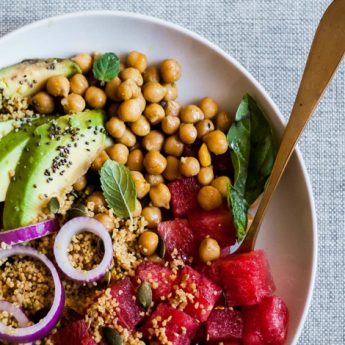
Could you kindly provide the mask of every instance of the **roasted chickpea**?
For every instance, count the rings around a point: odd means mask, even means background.
[[[209,150],[213,153],[217,155],[224,154],[228,149],[228,144],[226,136],[223,132],[219,130],[216,130],[211,132],[204,137],[204,141],[205,141]]]
[[[226,198],[228,193],[228,187],[231,183],[231,181],[229,177],[227,176],[219,176],[212,181],[211,185],[217,189],[219,191],[223,198]]]
[[[182,155],[184,147],[184,145],[183,143],[177,135],[172,135],[165,140],[164,147],[164,152],[168,155],[172,155],[176,157],[180,157]]]
[[[140,95],[141,91],[137,84],[136,84],[134,80],[130,79],[128,79],[124,81],[118,86],[117,93],[117,97],[122,100],[128,100],[132,98],[136,98]]]
[[[137,98],[136,98],[139,103],[142,114],[143,113],[146,107],[146,101],[143,95],[142,94],[141,92]]]
[[[146,118],[147,117],[145,117],[141,115],[136,121],[131,123],[130,125],[132,132],[138,136],[147,136],[150,132],[151,127],[150,124]]]
[[[206,119],[210,119],[216,116],[219,107],[217,102],[213,99],[210,97],[206,97],[202,99],[200,103],[200,107],[204,114],[205,118]]]
[[[131,67],[127,68],[124,69],[124,70],[120,72],[120,79],[123,81],[130,79],[134,80],[137,85],[139,86],[143,85],[143,78],[139,70]]]
[[[180,178],[181,176],[179,168],[180,160],[173,156],[168,156],[167,159],[167,166],[163,173],[164,178],[168,180],[168,181],[172,181]]]
[[[133,51],[129,53],[127,57],[127,66],[135,68],[141,73],[143,73],[147,67],[147,59],[146,55],[141,53],[137,51]]]
[[[165,112],[166,116],[179,116],[181,108],[182,108],[180,104],[178,102],[174,101],[167,101],[165,107]]]
[[[46,86],[47,92],[51,95],[55,97],[66,97],[68,94],[70,90],[70,83],[68,79],[65,76],[61,75],[56,75],[58,76],[53,76],[49,78],[48,78]]]
[[[134,150],[130,152],[128,158],[127,163],[127,167],[131,170],[138,171],[142,171],[143,169],[143,162],[144,156],[141,150],[139,149],[134,149]]]
[[[91,70],[93,62],[93,60],[90,54],[81,53],[81,54],[76,55],[72,60],[76,62],[79,66],[84,74],[85,74]]]
[[[162,121],[162,120],[165,116],[165,112],[163,107],[160,105],[156,103],[152,103],[147,106],[144,111],[144,114],[151,124],[155,125]]]
[[[199,256],[202,261],[206,263],[209,262],[216,260],[220,257],[221,251],[220,247],[217,241],[214,239],[207,237],[205,238],[204,238],[200,244],[199,249]]]
[[[167,116],[163,118],[161,124],[162,131],[166,134],[173,134],[178,130],[180,125],[180,121],[179,117],[171,116]]]
[[[197,134],[198,138],[201,138],[215,129],[214,126],[213,122],[209,119],[205,119],[196,123]]]
[[[185,123],[195,123],[204,119],[204,115],[201,109],[195,105],[186,105],[188,106],[182,108],[180,115],[181,121]]]
[[[161,63],[160,68],[161,75],[165,83],[172,83],[180,79],[181,75],[181,67],[179,63],[176,60],[172,59],[166,59]]]
[[[144,197],[149,191],[150,189],[150,185],[145,179],[141,172],[137,171],[130,171],[131,175],[135,184],[137,193],[137,197],[140,199]]]
[[[180,161],[179,167],[180,171],[183,176],[190,177],[198,175],[198,174],[200,170],[200,166],[199,162],[196,158],[192,157],[182,157]]]
[[[82,74],[74,74],[70,79],[70,86],[71,92],[76,94],[83,95],[87,89],[89,85],[87,80],[85,76]]]
[[[97,191],[97,192],[92,193],[86,200],[86,204],[93,203],[94,205],[94,211],[97,212],[101,212],[102,208],[103,208],[106,206],[106,202],[104,196],[102,192]]]
[[[146,174],[145,177],[146,181],[152,186],[155,186],[159,184],[160,183],[164,183],[164,177],[162,175],[158,174]]]
[[[153,150],[151,151],[150,151],[145,155],[143,163],[146,170],[149,174],[153,174],[155,175],[162,174],[165,169],[167,165],[167,160],[159,151]]]
[[[164,88],[160,83],[154,82],[147,82],[143,87],[142,91],[143,91],[144,98],[148,101],[153,103],[157,103],[161,101],[164,97],[166,92],[165,86]]]
[[[222,131],[223,132],[227,132],[230,127],[232,123],[232,120],[230,114],[224,111],[222,111],[216,116],[215,125],[216,123],[216,128]]]
[[[47,93],[43,91],[41,91],[34,96],[32,97],[31,102],[36,111],[41,114],[50,114],[54,111],[55,107],[55,105],[53,97]]]
[[[106,128],[110,135],[115,138],[120,138],[124,135],[126,128],[126,126],[124,122],[116,117],[112,117],[106,124]]]
[[[127,128],[126,128],[122,137],[116,140],[118,141],[118,142],[123,144],[130,148],[131,147],[133,147],[136,143],[136,137],[133,133],[132,131]]]
[[[107,82],[105,88],[105,92],[108,98],[109,98],[114,101],[118,101],[119,99],[117,96],[119,87],[121,83],[121,82],[120,78],[116,77],[115,78]]]
[[[220,207],[222,203],[222,197],[220,193],[215,187],[211,186],[204,186],[199,190],[197,198],[199,204],[203,209],[207,210],[211,210]]]
[[[79,192],[85,189],[87,185],[87,179],[85,175],[83,176],[81,176],[73,185],[73,189],[78,192]]]
[[[135,99],[130,99],[121,103],[118,110],[118,114],[120,119],[126,122],[133,122],[137,121],[140,117],[141,113],[140,105],[138,101]]]
[[[97,170],[97,171],[101,169],[102,168],[104,164],[109,158],[108,154],[104,150],[100,152],[100,153],[97,157],[93,162],[91,167],[92,167],[93,170]]]
[[[66,113],[73,113],[82,112],[85,108],[86,104],[84,98],[80,95],[73,93],[71,93],[66,97],[61,100],[61,105],[62,105],[65,112]]]
[[[175,84],[164,84],[165,90],[166,88],[166,93],[163,99],[165,101],[171,101],[175,100],[178,96],[178,90]]]
[[[200,170],[199,174],[197,175],[197,179],[200,184],[205,186],[210,184],[214,178],[214,174],[212,166],[208,166],[210,167],[202,167]]]
[[[198,152],[198,155],[199,161],[202,167],[207,167],[211,165],[211,155],[208,149],[206,144],[204,143],[203,143],[200,148]]]
[[[181,124],[180,128],[179,129],[179,136],[182,142],[186,144],[193,144],[195,141],[197,137],[197,131],[196,127],[192,124]]]
[[[147,151],[151,151],[153,150],[157,151],[161,151],[164,141],[164,135],[160,132],[156,130],[152,130],[144,137],[142,141],[142,145]]]
[[[138,241],[140,252],[145,256],[150,256],[154,254],[158,246],[159,241],[159,237],[158,236],[155,232],[149,231],[145,231],[145,232],[141,234]]]
[[[158,224],[161,222],[162,218],[161,212],[159,208],[158,207],[150,206],[146,206],[142,211],[142,215],[146,220],[148,223],[148,228],[153,229],[157,228]]]
[[[155,67],[151,66],[146,69],[143,75],[143,78],[145,83],[150,82],[160,82],[160,78],[158,69]]]
[[[153,205],[157,207],[160,207],[168,209],[170,208],[170,204],[171,196],[169,188],[164,184],[160,183],[160,184],[151,187],[150,192],[149,194]]]
[[[117,143],[108,148],[106,151],[108,155],[112,160],[116,161],[120,164],[126,164],[128,159],[129,152],[128,147],[123,144],[119,143]]]
[[[115,227],[113,220],[108,214],[102,213],[98,213],[95,217],[95,219],[102,223],[107,230],[110,231],[114,229]]]
[[[97,87],[93,86],[91,86],[86,90],[85,94],[85,98],[86,102],[91,108],[98,109],[102,109],[104,106],[106,102],[107,98],[105,92],[101,89]]]
[[[137,198],[136,200],[135,209],[132,214],[133,217],[137,217],[141,216],[142,208],[142,206],[139,200]]]

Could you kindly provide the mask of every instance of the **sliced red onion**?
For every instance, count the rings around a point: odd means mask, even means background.
[[[50,219],[36,224],[11,230],[5,231],[0,232],[0,243],[5,243],[9,245],[14,245],[40,238],[50,234],[56,232],[60,227],[59,223],[57,219]]]
[[[79,282],[92,282],[98,280],[104,276],[111,264],[113,256],[112,240],[106,228],[98,221],[92,218],[84,217],[77,217],[65,223],[58,233],[55,240],[54,249],[55,260],[62,271],[70,278]],[[74,236],[83,232],[91,232],[102,239],[104,246],[104,255],[102,260],[98,266],[91,270],[87,271],[74,268],[69,259],[68,252],[69,244]]]
[[[19,328],[20,327],[27,327],[29,322],[29,320],[23,311],[18,307],[12,303],[5,301],[1,300],[3,301],[0,301],[0,311],[6,311],[10,314],[17,320]]]
[[[6,341],[13,343],[22,343],[31,342],[42,338],[48,334],[58,322],[62,313],[64,306],[64,292],[62,284],[57,271],[53,264],[48,258],[31,247],[17,246],[9,249],[0,249],[0,261],[9,257],[17,255],[24,256],[29,256],[40,260],[49,270],[52,276],[54,284],[54,299],[50,310],[44,318],[34,325],[23,328],[14,328],[6,326],[2,323],[0,323],[0,339]]]

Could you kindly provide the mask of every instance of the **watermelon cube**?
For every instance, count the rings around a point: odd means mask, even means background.
[[[190,227],[187,220],[181,219],[176,219],[174,220],[161,222],[158,225],[157,231],[161,237],[164,241],[166,248],[166,253],[168,260],[176,256],[180,257],[186,262],[192,261],[192,260],[196,255],[196,245],[193,232]]]
[[[218,263],[219,267],[219,271],[225,292],[228,306],[240,306],[253,305],[259,303],[264,297],[272,295],[275,289],[268,262],[265,255],[264,251],[259,250],[248,253],[235,255],[231,255],[223,259]]]
[[[145,337],[151,341],[165,339],[165,342],[161,341],[160,343],[175,345],[189,345],[196,333],[199,326],[197,322],[190,316],[182,311],[176,309],[163,303],[161,303],[141,329]]]
[[[220,309],[214,309],[207,320],[206,325],[206,337],[209,342],[224,341],[232,340],[237,339],[241,339],[243,331],[243,322],[241,312],[230,308],[224,308]]]
[[[172,289],[173,282],[175,278],[171,269],[161,264],[150,261],[145,261],[138,266],[136,270],[135,281],[138,284],[145,282],[149,283],[152,289],[152,293],[153,301],[156,302],[163,298],[167,298]]]
[[[197,197],[200,188],[195,177],[187,177],[189,178],[184,178],[176,180],[168,184],[169,189],[171,194],[171,200],[172,210],[175,217],[179,218],[186,215],[190,211],[198,206]]]
[[[188,213],[188,219],[190,226],[194,232],[195,237],[198,242],[201,242],[204,238],[208,236],[216,240],[222,249],[235,243],[236,239],[235,234],[235,230],[232,219],[231,213],[227,206],[224,205],[216,209],[208,211],[198,208]]]
[[[221,277],[219,273],[219,267],[220,259],[214,261],[209,265],[202,262],[199,262],[195,265],[194,269],[199,272],[202,276],[204,276],[210,280],[214,283],[220,286],[222,286],[222,281]]]
[[[185,266],[179,273],[176,284],[174,287],[175,290],[171,302],[175,306],[191,316],[195,319],[201,322],[206,321],[222,292],[221,288],[205,277],[201,276],[198,272],[189,266]]]
[[[120,281],[110,287],[112,296],[118,303],[118,307],[116,311],[118,317],[121,325],[129,330],[133,330],[138,323],[142,320],[144,315],[143,310],[138,304],[135,299],[135,288],[130,279],[131,278],[126,277]]]
[[[287,335],[288,317],[288,310],[286,305],[282,299],[273,295],[272,297],[266,297],[257,305],[243,308],[243,319],[244,323],[243,342],[244,345],[264,345],[268,344],[273,345],[280,345],[284,344]]]

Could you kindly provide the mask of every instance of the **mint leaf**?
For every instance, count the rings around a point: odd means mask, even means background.
[[[132,217],[132,214],[135,209],[136,199],[136,188],[129,170],[123,165],[111,160],[107,160],[100,171],[100,178],[102,191],[109,207],[113,209],[115,215],[121,218]]]
[[[118,75],[120,68],[120,61],[117,55],[111,52],[110,52],[103,54],[99,57],[98,57],[94,63],[93,68],[93,74],[95,78],[103,83],[109,81],[113,79]]]

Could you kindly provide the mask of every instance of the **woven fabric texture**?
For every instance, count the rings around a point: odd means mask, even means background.
[[[134,1],[128,0],[0,0],[0,36],[19,27],[36,20],[63,13],[85,10],[102,9],[130,11],[151,15],[177,23],[198,33],[219,46],[239,61],[265,88],[287,118],[294,99],[315,29],[322,14],[331,1],[327,0],[165,0],[158,1],[150,0]],[[322,344],[338,345],[345,344],[345,257],[344,253],[345,241],[344,231],[345,225],[344,207],[345,193],[345,69],[344,63],[339,70],[302,139],[300,145],[311,179],[316,203],[319,235],[319,259],[316,286],[310,311],[299,344],[311,345]]]

